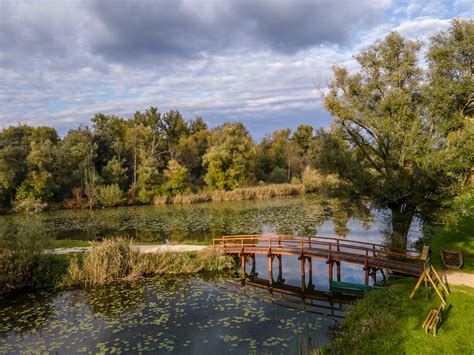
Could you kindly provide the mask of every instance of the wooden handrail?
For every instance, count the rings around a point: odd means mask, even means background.
[[[367,242],[348,239],[341,240],[340,238],[329,237],[315,236],[298,236],[283,234],[265,234],[261,235],[253,234],[246,234],[242,235],[232,235],[222,236],[218,238],[213,239],[239,239],[249,237],[256,237],[275,238],[288,237],[288,240],[295,240],[311,238],[312,240],[319,239],[339,241],[342,241],[346,243],[351,243],[367,245],[378,247],[384,249],[388,248],[385,245],[381,244]],[[420,252],[416,250],[412,249],[407,249],[406,252],[409,253],[413,253],[420,254]],[[407,255],[402,253],[396,253],[402,255]]]
[[[365,243],[373,246],[370,248],[344,243],[338,239],[332,239],[337,241],[335,243],[312,240],[310,242],[305,240],[301,238],[286,238],[282,239],[279,235],[279,243],[284,242],[288,244],[308,244],[310,248],[313,248],[313,245],[319,245],[323,246],[326,245],[332,247],[333,245],[338,247],[339,252],[341,248],[365,251],[370,251],[374,254],[378,253],[383,255],[416,260],[420,259],[419,255],[414,256],[406,254],[396,253],[386,249],[387,248],[379,249],[374,249],[375,244]],[[262,240],[263,238],[267,239],[270,245],[272,238],[269,236],[259,236],[254,235],[250,236],[239,236],[241,237],[233,236],[229,237],[215,238],[214,241],[220,241],[218,240],[228,241],[223,245],[236,245],[228,242],[230,241],[238,240],[241,244],[245,241],[251,240],[253,244],[263,246],[262,243],[254,243],[255,238],[258,237],[258,240]]]

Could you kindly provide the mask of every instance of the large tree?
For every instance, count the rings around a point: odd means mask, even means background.
[[[326,136],[324,144],[332,153],[325,152],[324,167],[337,172],[351,183],[355,191],[372,199],[377,206],[390,209],[392,218],[392,245],[406,249],[408,230],[415,214],[427,221],[448,201],[458,194],[473,165],[472,107],[473,79],[473,21],[454,22],[451,29],[434,37],[428,53],[428,68],[424,69],[417,61],[421,44],[415,41],[409,41],[396,33],[392,33],[360,53],[355,57],[361,69],[353,74],[343,67],[334,67],[334,78],[323,95],[325,108],[335,117],[331,134]]]

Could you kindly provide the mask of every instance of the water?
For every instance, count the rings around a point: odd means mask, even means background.
[[[149,242],[158,243],[167,241],[180,242],[184,240],[209,241],[214,237],[229,234],[237,234],[271,232],[326,235],[362,239],[366,241],[380,240],[382,227],[384,222],[384,214],[372,211],[362,203],[354,203],[348,199],[311,196],[260,201],[218,202],[195,205],[151,206],[126,207],[96,210],[63,210],[44,213],[33,216],[0,216],[0,225],[30,225],[39,230],[43,230],[50,238],[63,239],[97,240],[107,236],[125,235],[130,236],[140,242]]]
[[[306,343],[310,341],[314,345],[325,345],[329,342],[327,330],[343,317],[345,305],[351,301],[344,297],[341,302],[307,299],[307,305],[301,305],[301,298],[286,295],[287,300],[280,297],[276,299],[264,288],[244,286],[233,278],[175,277],[171,278],[154,278],[128,284],[118,284],[90,290],[74,290],[57,293],[39,292],[25,295],[0,305],[0,353],[49,352],[69,353],[74,352],[149,352],[195,354],[234,352],[243,354],[255,352],[283,353],[296,352],[301,342]]]
[[[351,298],[329,293],[327,267],[324,260],[313,260],[313,274],[312,285],[306,284],[302,291],[299,261],[295,257],[283,256],[283,283],[270,286],[266,257],[257,255],[256,266],[257,277],[252,280],[243,280],[235,276],[211,277],[206,276],[151,278],[128,284],[118,284],[86,290],[78,289],[55,292],[46,291],[27,293],[0,301],[0,353],[49,352],[69,353],[74,352],[146,352],[195,354],[212,353],[293,353],[309,342],[316,346],[326,345],[329,340],[329,332],[344,316]],[[58,211],[32,216],[0,216],[0,238],[15,238],[23,235],[22,228],[29,226],[31,235],[42,233],[49,238],[70,238],[92,240],[115,235],[129,235],[142,242],[210,241],[212,237],[228,234],[273,232],[333,236],[370,242],[383,242],[387,218],[384,212],[371,210],[366,206],[346,200],[308,196],[296,198],[226,203],[212,203],[192,206],[132,207],[93,211]],[[360,266],[341,263],[342,281],[363,283],[364,275]],[[416,226],[411,230],[411,240],[419,236]],[[275,260],[273,278],[277,278]]]

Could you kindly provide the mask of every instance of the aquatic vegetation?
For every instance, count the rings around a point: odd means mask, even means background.
[[[216,252],[212,252],[154,253],[141,253],[132,246],[131,240],[120,237],[105,239],[100,243],[93,244],[91,252],[81,259],[77,256],[71,257],[64,283],[66,285],[82,285],[87,287],[111,283],[117,281],[130,281],[140,277],[161,274],[181,274],[203,272],[220,272],[231,269],[235,266],[233,258]]]
[[[58,352],[63,353],[101,353],[172,352],[182,354],[197,353],[224,353],[232,350],[238,353],[287,353],[297,348],[301,337],[308,338],[307,331],[324,345],[329,341],[323,330],[336,324],[330,315],[322,317],[302,310],[276,306],[221,287],[226,279],[212,277],[163,276],[155,278],[149,278],[129,283],[119,283],[91,288],[52,292],[32,293],[19,300],[0,301],[0,353]],[[275,328],[274,324],[287,324],[292,326],[292,330]]]

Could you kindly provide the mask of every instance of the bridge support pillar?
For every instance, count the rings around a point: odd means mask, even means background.
[[[241,254],[241,269],[242,275],[244,275],[245,277],[246,271],[246,256],[245,254]]]
[[[332,260],[327,262],[328,264],[328,269],[329,281],[333,281],[333,270],[334,260],[333,262]]]
[[[303,258],[300,258],[300,265],[301,279],[302,289],[304,290],[306,289],[305,274],[305,262],[306,258],[305,257],[301,257]]]
[[[269,282],[271,286],[273,283],[273,261],[274,255],[268,255],[268,264],[269,278]]]
[[[252,265],[251,274],[254,275],[255,275],[256,271],[256,255],[254,254],[252,255],[251,256],[252,261]]]
[[[341,281],[341,268],[340,261],[336,261],[336,269],[337,281]]]
[[[368,285],[369,283],[369,267],[364,267],[365,275],[365,285]]]
[[[309,281],[309,285],[313,286],[312,275],[313,277],[312,272],[312,259],[310,256],[308,259],[308,269]]]

